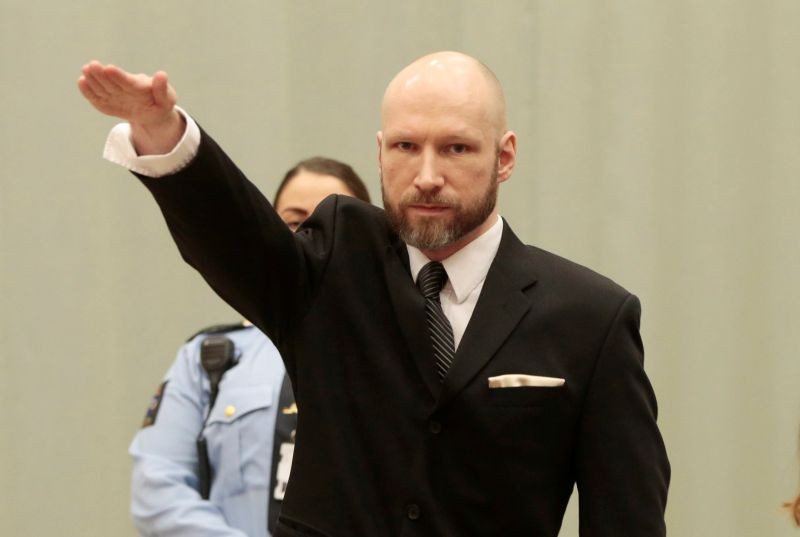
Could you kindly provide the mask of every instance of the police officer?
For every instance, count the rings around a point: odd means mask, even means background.
[[[239,324],[212,327],[197,334],[179,349],[177,357],[152,399],[141,430],[135,436],[129,450],[133,460],[131,513],[137,530],[144,536],[241,537],[269,536],[274,526],[289,476],[297,414],[290,384],[277,349],[265,335],[245,321]],[[291,229],[295,230],[323,198],[331,194],[349,195],[370,202],[367,189],[349,165],[331,159],[316,157],[302,161],[286,173],[275,196],[275,209]]]

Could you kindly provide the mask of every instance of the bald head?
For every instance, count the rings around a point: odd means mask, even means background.
[[[505,98],[500,84],[493,72],[485,65],[473,57],[461,53],[448,51],[433,53],[422,57],[412,63],[399,72],[388,85],[383,98],[381,113],[383,129],[394,113],[401,113],[410,107],[416,108],[427,106],[433,110],[442,109],[469,109],[483,117],[487,126],[493,130],[493,136],[497,141],[507,129]]]

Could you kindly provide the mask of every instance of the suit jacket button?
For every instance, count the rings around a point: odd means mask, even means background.
[[[438,434],[441,432],[442,428],[441,422],[434,420],[430,420],[428,424],[429,426],[429,431],[433,434]]]
[[[416,504],[412,504],[407,507],[407,515],[409,519],[413,520],[417,520],[420,516],[421,512],[420,507]]]

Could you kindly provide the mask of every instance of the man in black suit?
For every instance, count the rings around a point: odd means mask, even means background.
[[[639,300],[613,282],[585,268],[521,242],[496,212],[497,187],[513,172],[517,136],[507,129],[503,91],[493,74],[476,59],[450,51],[423,57],[399,72],[385,91],[378,145],[385,211],[351,199],[330,196],[294,235],[288,231],[260,193],[191,118],[177,108],[165,73],[134,75],[93,61],[85,67],[78,87],[98,110],[130,121],[111,133],[107,158],[129,166],[154,195],[184,258],[198,270],[216,291],[276,342],[291,377],[300,409],[294,467],[276,536],[557,536],[573,485],[579,489],[581,536],[665,536],[664,515],[670,467],[656,422],[656,400],[643,368]],[[113,148],[130,142],[139,155],[167,155],[156,168]]]

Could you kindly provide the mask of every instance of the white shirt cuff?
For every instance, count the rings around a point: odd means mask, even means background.
[[[136,152],[130,137],[131,131],[129,123],[121,123],[115,126],[108,135],[105,145],[103,155],[105,159],[142,175],[155,178],[173,174],[186,167],[197,154],[200,141],[200,130],[195,121],[181,108],[176,105],[176,110],[183,116],[186,122],[186,128],[183,136],[176,146],[167,154],[139,156]]]

